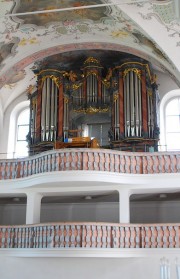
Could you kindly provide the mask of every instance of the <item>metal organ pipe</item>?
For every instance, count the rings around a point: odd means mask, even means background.
[[[130,119],[131,133],[130,132],[131,136],[135,136],[134,125],[134,92],[135,94],[134,89],[134,84],[133,80],[134,81],[133,77],[134,73],[135,72],[131,71],[127,74],[129,74],[130,80],[130,108],[131,114],[130,112],[130,117],[131,121]]]
[[[153,137],[154,131],[154,123],[153,125],[154,121],[153,108],[152,93],[151,91],[148,95],[148,135],[150,138]]]
[[[141,81],[136,72],[132,70],[127,73],[124,79],[124,109],[125,137],[141,137],[142,121],[142,115],[141,94]]]
[[[63,127],[64,131],[64,140],[68,135],[68,128],[69,130],[68,123],[68,101],[67,97],[64,97],[64,124],[63,122],[64,126],[64,129]]]
[[[93,74],[94,78],[94,88],[95,100],[94,98],[95,103],[97,103],[98,91],[98,80],[96,76],[94,75]]]
[[[37,106],[36,100],[34,99],[33,101],[33,105],[32,118],[33,116],[32,121],[32,135],[33,143],[35,138],[36,124],[36,120]]]
[[[46,81],[45,79],[43,84],[42,91],[42,104],[41,119],[41,140],[44,141],[45,141],[45,134],[46,120],[45,116],[46,104]]]
[[[153,100],[152,95],[150,99],[151,109],[151,137],[155,136],[154,135],[154,119],[153,106]]]
[[[148,116],[148,135],[150,138],[151,132],[151,117],[150,112],[151,114],[150,109],[150,97],[148,92],[147,96],[148,94],[147,98],[147,102]]]
[[[139,106],[139,134],[140,138],[142,134],[142,96],[141,85],[141,81],[142,80],[138,79],[138,92]]]
[[[55,115],[54,106],[54,85],[55,85],[53,80],[51,80],[51,103],[50,107],[51,113],[51,118],[50,116],[51,121],[49,122],[51,122],[50,129],[50,134],[51,142],[54,138],[54,113]]]
[[[140,99],[139,101],[138,86],[138,77],[136,73],[135,76],[135,125],[136,125],[135,129],[135,133],[138,138],[139,136],[140,129],[139,124],[140,124],[139,121],[139,103]]]
[[[102,103],[105,104],[106,102],[106,88],[104,84],[102,82]]]
[[[119,95],[117,96],[116,107],[116,125],[117,129],[116,127],[117,131],[117,138],[119,141],[119,124],[120,126],[119,121]]]
[[[46,138],[47,142],[50,138],[49,136],[50,132],[50,78],[47,78],[46,81],[47,81],[46,86],[47,86],[46,89],[47,98],[46,99]]]
[[[57,129],[57,103],[58,89],[57,85],[55,85],[54,100],[54,139],[56,139]]]
[[[94,102],[95,102],[95,84],[94,75],[91,75],[92,83],[91,90],[91,94],[92,98],[91,101]]]
[[[126,79],[125,79],[123,88],[124,92],[124,127],[125,125],[124,129],[125,133],[125,137],[127,137],[127,90]]]
[[[126,121],[127,131],[127,135],[125,136],[130,137],[130,95],[129,80],[129,72],[126,76],[126,81],[125,79],[126,85],[126,100],[127,98],[126,106],[127,104],[126,111]]]
[[[116,94],[114,97],[114,128],[115,126],[114,134],[114,138],[116,141],[116,135],[117,123],[116,112],[117,114],[116,110],[116,106],[117,108],[116,103],[117,103]]]
[[[88,76],[87,79],[87,103],[89,103],[90,99],[90,88],[91,78],[90,77],[92,76]]]

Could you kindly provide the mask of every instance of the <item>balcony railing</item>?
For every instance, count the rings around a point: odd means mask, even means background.
[[[88,149],[68,149],[48,151],[37,155],[22,159],[0,160],[0,180],[22,178],[37,174],[55,171],[85,170],[96,171],[102,171],[131,174],[147,174],[170,173],[176,173],[180,172],[180,152],[174,152],[136,153],[125,152],[113,150],[99,149]]]
[[[146,224],[130,225],[106,223],[58,223],[52,224],[48,224],[13,226],[0,226],[0,248],[66,248],[70,247],[77,248],[180,248],[180,224]]]

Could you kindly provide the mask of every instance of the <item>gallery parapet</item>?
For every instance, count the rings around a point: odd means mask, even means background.
[[[37,174],[58,171],[58,172],[65,171],[96,171],[111,172],[125,174],[148,174],[171,173],[180,173],[180,152],[152,152],[154,153],[137,152],[133,153],[114,150],[93,148],[74,148],[72,149],[63,149],[47,151],[24,159],[0,160],[0,180],[22,178]]]

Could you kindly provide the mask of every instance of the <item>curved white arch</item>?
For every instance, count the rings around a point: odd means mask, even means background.
[[[166,142],[165,131],[166,133],[165,126],[165,112],[167,104],[173,99],[177,97],[180,97],[180,89],[176,89],[178,90],[173,90],[168,92],[162,99],[160,103],[160,145],[162,146],[161,151],[166,150]]]

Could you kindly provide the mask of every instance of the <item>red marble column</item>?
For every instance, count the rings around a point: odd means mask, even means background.
[[[148,132],[148,123],[147,119],[148,117],[147,112],[148,114],[147,107],[147,98],[146,83],[146,76],[145,71],[142,71],[142,113],[143,129],[143,133],[146,135]]]
[[[123,134],[124,136],[124,102],[123,81],[122,72],[120,72],[119,81],[119,121],[120,125],[119,130],[120,128],[120,134]]]
[[[36,123],[35,140],[35,142],[40,142],[41,140],[41,118],[42,102],[42,85],[41,87],[42,80],[40,80],[42,79],[38,80],[38,85],[37,102],[37,106]]]
[[[63,110],[64,106],[63,101],[64,103],[63,94],[63,84],[61,83],[59,87],[59,97],[58,112],[58,138],[62,138],[63,136]]]

